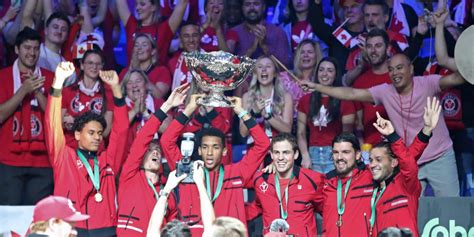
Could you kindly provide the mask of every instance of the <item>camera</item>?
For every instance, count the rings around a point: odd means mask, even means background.
[[[193,153],[194,147],[194,137],[195,137],[194,133],[184,133],[180,148],[182,156],[182,159],[178,162],[177,167],[177,174],[175,175],[179,176],[183,174],[187,174],[187,177],[180,183],[194,183],[193,176],[193,162],[191,158]]]

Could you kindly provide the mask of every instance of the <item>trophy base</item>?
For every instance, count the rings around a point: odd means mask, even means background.
[[[201,98],[197,100],[197,104],[210,107],[233,107],[232,103],[221,93],[215,92],[210,92],[210,94],[205,97]]]

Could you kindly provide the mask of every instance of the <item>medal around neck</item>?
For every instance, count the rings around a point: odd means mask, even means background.
[[[193,52],[188,52],[184,53],[184,58],[187,66],[196,81],[198,86],[208,94],[207,96],[197,101],[197,103],[204,106],[217,107],[232,107],[231,102],[227,100],[223,93],[224,91],[236,89],[245,79],[253,69],[256,61],[247,57],[234,55],[230,53],[222,51],[208,52],[202,52],[197,51]]]
[[[98,203],[99,203],[103,201],[103,197],[101,193],[97,192],[94,196],[94,200]]]

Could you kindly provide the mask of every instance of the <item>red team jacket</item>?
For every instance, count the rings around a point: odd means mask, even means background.
[[[117,236],[131,237],[136,236],[146,236],[148,226],[151,215],[157,200],[154,192],[147,182],[145,172],[141,169],[144,156],[148,150],[148,146],[152,140],[156,131],[158,130],[162,122],[167,116],[163,111],[157,110],[138,133],[130,149],[130,152],[122,168],[119,181],[118,196],[118,213]],[[176,200],[174,194],[171,192],[168,202],[166,214],[166,221],[170,221],[177,216]],[[159,194],[160,185],[165,185],[165,179],[163,179],[154,187]],[[160,228],[158,225],[156,228]]]
[[[402,140],[395,132],[387,137],[391,143],[391,147],[398,160],[399,164],[395,169],[392,176],[385,180],[386,188],[382,196],[376,206],[376,221],[374,226],[373,237],[377,236],[377,233],[388,227],[409,228],[412,232],[414,237],[419,237],[417,221],[417,215],[419,202],[419,198],[421,193],[421,185],[418,178],[418,168],[417,161],[428,144],[430,137],[420,132],[408,149]]]
[[[81,160],[79,159],[75,149],[66,146],[65,139],[62,128],[61,105],[61,98],[60,91],[56,90],[52,90],[52,94],[48,98],[45,116],[46,137],[46,141],[50,162],[53,168],[55,189],[54,190],[54,195],[64,196],[72,200],[76,210],[91,216],[88,220],[77,223],[78,232],[87,231],[90,236],[101,236],[114,235],[117,222],[116,207],[116,188],[115,175],[120,165],[117,161],[123,154],[126,142],[129,122],[124,99],[120,99],[114,98],[115,105],[114,109],[113,124],[107,149],[98,156],[100,173],[100,192],[104,199],[99,203],[94,200],[94,196],[96,191]],[[93,166],[92,158],[89,162],[92,168]]]
[[[370,206],[370,200],[373,190],[372,174],[369,168],[362,163],[358,163],[356,168],[352,172],[352,180],[346,197],[342,196],[345,201],[345,210],[342,218],[343,224],[339,228],[336,224],[339,216],[337,206],[337,186],[339,177],[334,170],[327,174],[325,183],[323,187],[323,194],[324,202],[322,214],[323,218],[323,236],[330,237],[361,236],[368,236],[368,229],[366,227],[369,220],[371,211]],[[342,178],[342,193],[343,195],[348,179],[348,178]]]
[[[316,236],[317,230],[314,212],[321,210],[323,198],[320,189],[322,189],[324,177],[323,174],[318,173],[311,170],[294,166],[293,173],[294,177],[291,181],[288,188],[288,207],[287,205],[288,216],[287,221],[290,227],[287,234],[302,237],[311,237]],[[254,175],[253,181],[256,197],[255,205],[251,206],[257,208],[247,208],[248,219],[255,217],[261,213],[263,214],[263,234],[269,233],[270,225],[273,220],[281,218],[279,201],[276,192],[275,185],[274,174],[264,174],[259,172]]]
[[[254,119],[250,119],[245,122],[252,136],[256,142],[254,146],[249,150],[245,156],[239,163],[230,165],[224,165],[224,180],[222,190],[219,196],[213,204],[216,216],[228,216],[236,218],[246,225],[246,217],[244,205],[243,189],[252,186],[252,178],[259,166],[268,150],[270,143],[263,130],[256,123]],[[195,184],[179,184],[179,198],[178,207],[180,220],[186,223],[190,226],[193,236],[201,236],[203,231],[199,198],[198,191]],[[174,129],[167,129],[161,138],[160,142],[165,156],[168,160],[169,165],[171,170],[176,169],[176,164],[181,158],[181,153],[176,143],[178,138],[182,133],[189,118],[180,112],[174,121],[168,127]],[[217,187],[219,169],[209,174],[212,187]]]

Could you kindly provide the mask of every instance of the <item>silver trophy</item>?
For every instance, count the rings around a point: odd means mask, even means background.
[[[227,52],[222,51],[208,52],[200,52],[196,51],[184,53],[185,62],[190,72],[191,72],[199,87],[204,90],[209,92],[207,96],[197,101],[198,104],[206,106],[217,107],[231,107],[231,104],[222,93],[227,90],[232,90],[236,88],[244,81],[247,76],[254,68],[255,60],[242,56],[237,56]]]

